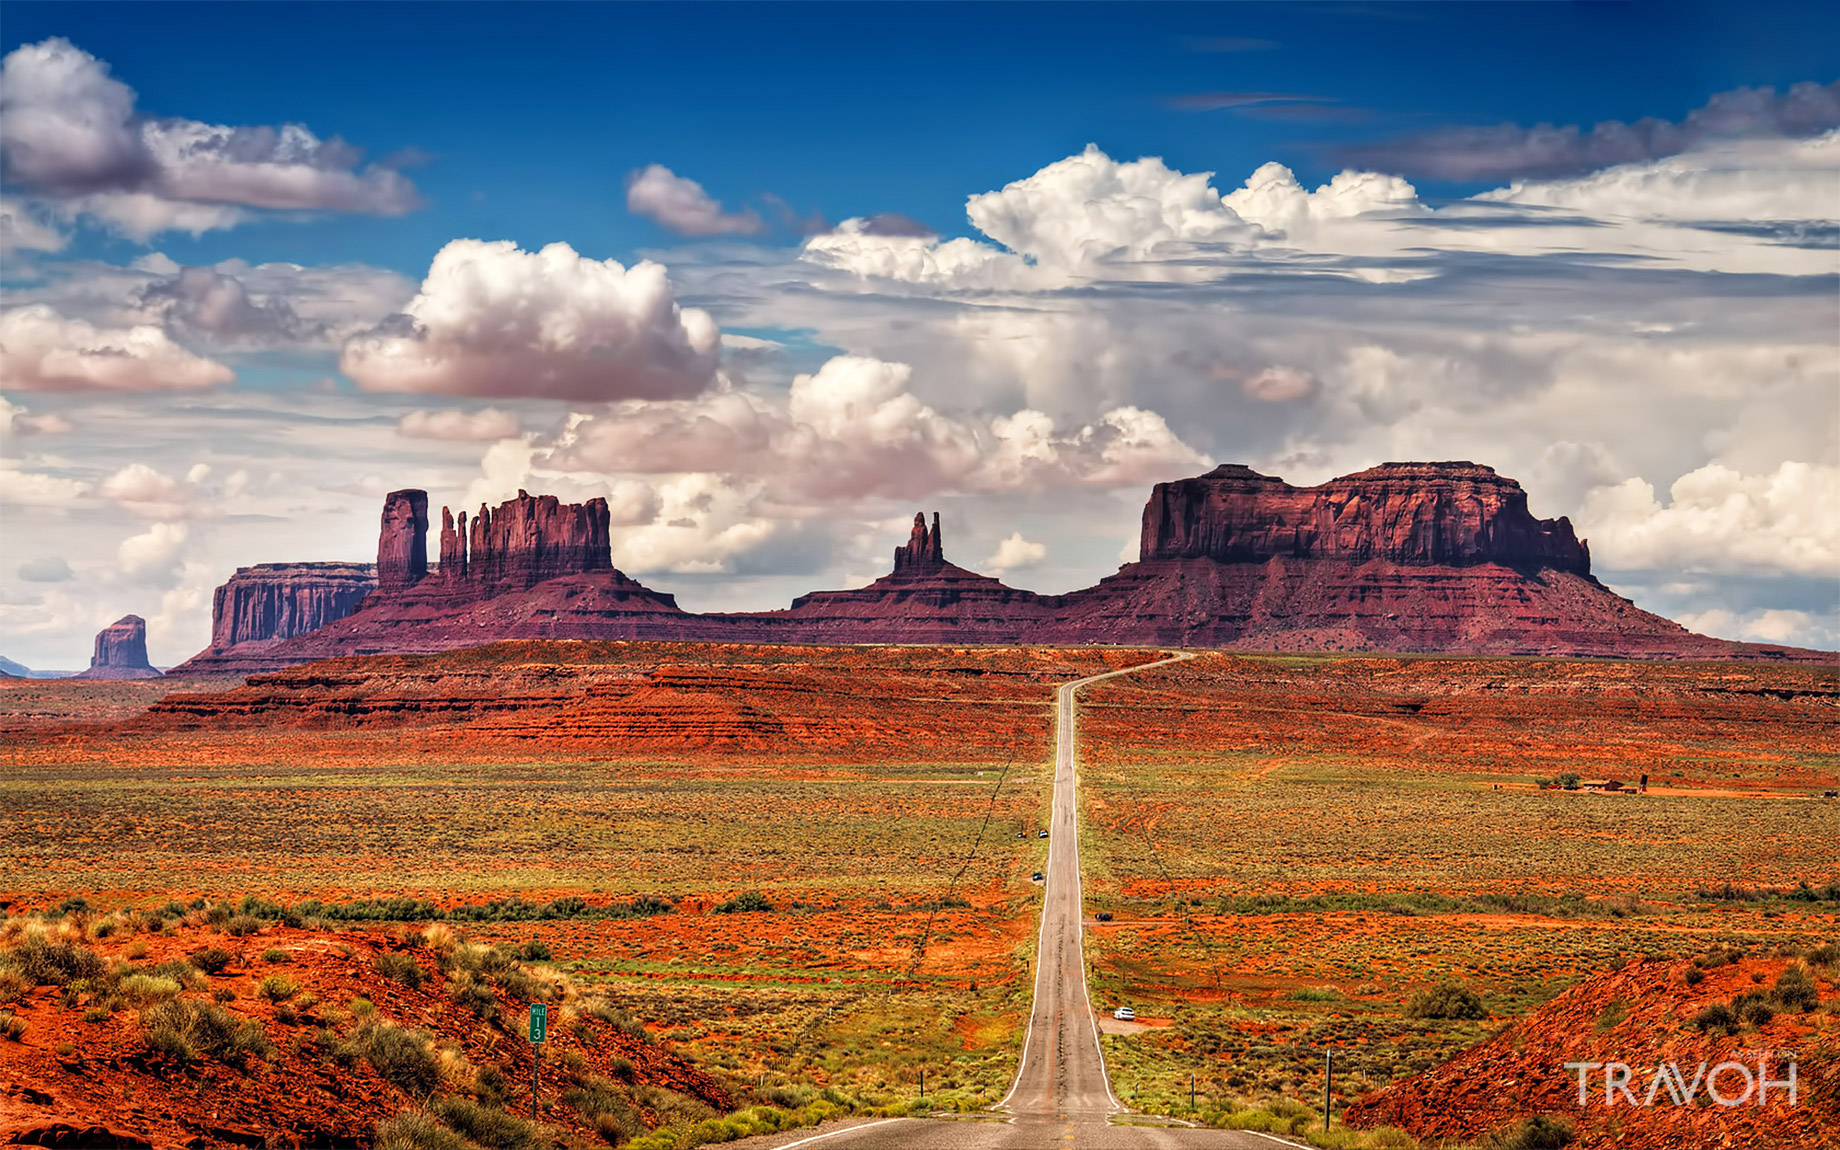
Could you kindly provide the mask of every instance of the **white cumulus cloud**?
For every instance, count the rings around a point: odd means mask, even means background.
[[[144,582],[163,582],[175,576],[181,567],[184,549],[189,536],[187,524],[160,522],[151,525],[146,532],[126,538],[119,546],[117,558],[120,571],[131,579]]]
[[[1581,530],[1590,540],[1594,561],[1611,568],[1728,571],[1767,569],[1840,579],[1840,467],[1787,461],[1768,474],[1744,474],[1720,463],[1707,464],[1675,480],[1664,505],[1650,483],[1637,477],[1591,491],[1576,519]]]
[[[66,319],[44,305],[30,305],[0,314],[0,379],[7,387],[22,390],[99,390],[144,391],[205,388],[233,380],[234,372],[223,364],[194,354],[174,342],[161,328],[150,324],[110,330],[76,319]]]
[[[628,179],[626,203],[629,211],[650,219],[664,228],[688,236],[735,235],[758,235],[766,229],[758,213],[751,209],[729,214],[697,181],[677,175],[662,165],[654,163],[635,173]]]
[[[362,166],[361,152],[338,139],[322,139],[303,125],[233,127],[180,118],[148,118],[137,111],[135,91],[110,75],[107,64],[61,37],[15,48],[0,64],[0,141],[10,180],[55,203],[67,215],[88,215],[139,241],[165,230],[201,231],[230,226],[245,217],[244,209],[337,211],[398,216],[418,205],[415,188],[403,175],[384,165]]]
[[[999,572],[1004,572],[1037,566],[1046,559],[1048,552],[1044,544],[1027,540],[1017,531],[1000,541],[994,552],[983,564],[985,568]]]
[[[345,343],[340,368],[366,390],[590,400],[682,397],[702,392],[714,382],[721,346],[717,325],[706,312],[678,305],[664,267],[646,260],[627,268],[617,262],[587,259],[560,242],[529,253],[510,241],[450,241],[435,257],[418,293],[401,316]]]

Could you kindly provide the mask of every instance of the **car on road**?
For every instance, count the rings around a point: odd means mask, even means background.
[[[1044,880],[1043,872],[1037,871],[1032,874],[1032,881],[1039,882]]]
[[[1135,1013],[1133,1008],[1126,1006],[1121,1006],[1115,1010],[1113,1016],[1115,1020],[1126,1021],[1135,1021]]]

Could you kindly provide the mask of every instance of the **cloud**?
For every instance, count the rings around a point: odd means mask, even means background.
[[[1241,389],[1248,397],[1268,403],[1288,403],[1314,396],[1319,390],[1319,383],[1309,372],[1276,364],[1240,380]]]
[[[67,213],[93,216],[126,235],[143,241],[156,232],[173,229],[197,232],[236,224],[248,208],[287,211],[335,211],[391,216],[404,214],[419,204],[413,185],[397,171],[377,164],[360,168],[362,153],[339,139],[322,139],[302,125],[232,127],[179,118],[150,118],[137,112],[135,91],[110,75],[108,65],[64,39],[54,38],[17,48],[0,63],[0,149],[7,181],[58,203]]]
[[[1477,202],[1562,210],[1604,220],[1636,218],[1686,222],[1831,221],[1840,200],[1840,131],[1807,140],[1728,143],[1646,164],[1619,166],[1571,180],[1522,181],[1475,196]],[[1689,242],[1677,233],[1676,242]]]
[[[1048,552],[1045,545],[1025,539],[1017,530],[1001,541],[991,556],[984,561],[983,568],[1001,573],[1038,566],[1046,559]]]
[[[1751,612],[1735,612],[1720,608],[1678,615],[1675,620],[1692,631],[1721,638],[1775,644],[1833,644],[1836,640],[1835,632],[1812,613],[1798,610],[1773,609]]]
[[[25,581],[39,583],[51,583],[69,581],[74,575],[67,560],[60,556],[53,555],[30,560],[20,565],[17,571],[18,577]]]
[[[186,524],[159,522],[151,525],[146,532],[125,539],[119,546],[117,556],[119,570],[126,576],[138,582],[161,583],[175,579],[182,565],[182,555],[190,533]]]
[[[808,238],[799,257],[806,262],[855,275],[916,283],[972,287],[1018,286],[1031,276],[1031,269],[1018,257],[964,237],[941,241],[931,235],[876,227],[870,219],[847,218],[832,231]]]
[[[1204,244],[1227,247],[1250,244],[1256,234],[1209,185],[1212,172],[1187,174],[1171,169],[1154,156],[1120,164],[1090,144],[1083,153],[1050,165],[999,190],[969,197],[966,216],[982,233],[1040,265],[1068,271],[1088,270],[1111,260],[1144,260],[1171,246]]]
[[[69,420],[55,413],[32,415],[27,408],[11,402],[0,395],[0,434],[11,436],[58,435],[70,432],[74,426]]]
[[[302,319],[285,298],[255,299],[241,280],[206,267],[184,267],[171,278],[151,283],[138,294],[138,304],[160,314],[167,324],[225,342],[280,343],[305,343],[323,334],[323,326]]]
[[[1221,198],[1224,205],[1242,219],[1269,231],[1291,235],[1331,221],[1345,221],[1382,212],[1392,216],[1426,214],[1413,186],[1400,178],[1369,172],[1343,171],[1313,192],[1305,192],[1290,169],[1278,163],[1267,163],[1256,170],[1242,187]]]
[[[1578,527],[1591,541],[1594,559],[1609,568],[1735,571],[1762,569],[1840,578],[1840,498],[1840,467],[1787,461],[1768,474],[1747,475],[1715,462],[1681,476],[1671,486],[1667,505],[1658,500],[1652,485],[1638,477],[1590,492],[1577,516]]]
[[[340,368],[365,390],[489,396],[515,396],[587,400],[683,397],[712,386],[720,352],[719,330],[707,312],[679,306],[664,267],[646,260],[627,268],[616,262],[585,259],[564,243],[550,244],[537,253],[523,251],[510,241],[450,241],[435,257],[418,293],[403,314],[345,343]]]
[[[1209,111],[1227,109],[1244,109],[1263,106],[1332,105],[1338,102],[1332,98],[1293,93],[1261,91],[1213,91],[1172,96],[1167,101],[1169,106],[1178,110],[1197,111]]]
[[[832,504],[870,497],[906,498],[946,491],[1040,490],[1063,484],[1113,488],[1171,476],[1204,461],[1156,413],[1133,407],[1120,407],[1069,433],[1058,432],[1050,416],[1030,409],[986,418],[940,412],[913,393],[911,367],[863,356],[836,356],[813,373],[797,375],[783,399],[734,389],[687,401],[622,403],[603,414],[579,414],[556,440],[535,445],[534,466],[567,473],[638,474],[718,473],[760,483],[767,496],[786,504]]]
[[[1745,136],[1805,137],[1840,127],[1840,81],[1825,85],[1809,82],[1795,84],[1780,96],[1770,87],[1740,88],[1717,94],[1678,123],[1652,118],[1635,122],[1603,121],[1590,128],[1544,124],[1448,127],[1403,139],[1342,149],[1337,155],[1338,163],[1413,176],[1462,181],[1578,176],[1599,169],[1666,158],[1721,139]]]
[[[514,414],[494,408],[486,408],[476,411],[446,410],[431,412],[417,409],[402,416],[397,423],[397,433],[403,437],[442,440],[494,440],[516,436],[521,428]]]
[[[652,220],[660,226],[683,235],[699,237],[715,235],[758,235],[766,229],[758,213],[751,209],[730,214],[698,182],[678,175],[662,165],[653,163],[628,178],[626,202],[629,211]]]
[[[43,214],[20,201],[0,196],[0,255],[7,255],[19,251],[55,252],[63,249],[69,238],[44,218]]]
[[[0,378],[17,390],[103,390],[136,391],[200,389],[232,381],[235,372],[223,364],[194,354],[172,341],[159,326],[139,325],[124,329],[103,329],[81,320],[67,319],[41,304],[0,313]]]

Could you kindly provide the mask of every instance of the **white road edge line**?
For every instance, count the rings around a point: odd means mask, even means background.
[[[1056,736],[1050,786],[1051,802],[1054,794],[1062,734],[1060,730],[1061,692],[1069,695],[1069,728],[1077,727],[1077,689],[1090,683],[1193,658],[1193,653],[1179,652],[1168,658],[1083,679],[1058,687],[1056,697]],[[1108,1096],[1115,1111],[1129,1111],[1117,1099],[1110,1086],[1109,1073],[1087,986],[1084,954],[1083,873],[1076,865],[1076,909],[1078,913],[1081,982]],[[1038,938],[1029,1022],[1025,1035],[1025,1042],[1014,1081],[1002,1099],[985,1109],[992,1111],[1004,1109],[1018,1087],[1032,1043],[1034,1016],[1034,1001],[1040,986],[1046,922],[1046,900],[1044,883],[1044,901]],[[1077,851],[1079,817],[1077,803],[1077,755],[1070,752],[1074,769],[1075,800],[1071,814],[1075,824],[1075,842]],[[1053,855],[1055,838],[1051,835],[1048,859],[1045,863],[1044,876],[1053,874]],[[1071,746],[1076,733],[1071,729],[1064,733]]]
[[[898,1118],[888,1118],[822,1134],[817,1135],[781,1145],[777,1150],[791,1150],[795,1147],[804,1146],[821,1140],[862,1131],[880,1125],[903,1120]]]
[[[1247,1134],[1292,1147],[1304,1147],[1306,1144],[1257,1131],[1247,1130],[1237,1130],[1233,1133]]]

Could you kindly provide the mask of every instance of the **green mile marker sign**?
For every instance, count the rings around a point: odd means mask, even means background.
[[[534,1003],[530,1005],[529,1026],[529,1039],[534,1044],[540,1044],[546,1041],[547,1015],[547,1005],[542,1003]]]

